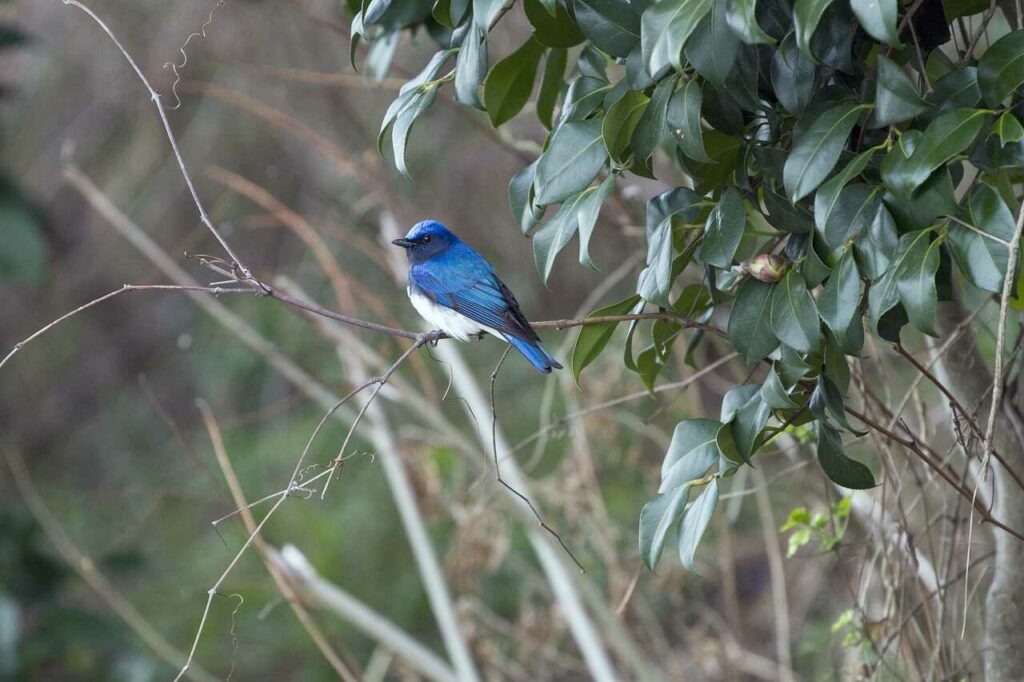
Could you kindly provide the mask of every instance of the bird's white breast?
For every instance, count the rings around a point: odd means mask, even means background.
[[[410,286],[407,290],[411,303],[416,310],[432,327],[443,331],[450,336],[461,341],[468,341],[471,337],[484,332],[500,337],[499,333],[492,328],[486,327],[456,311],[436,303],[423,294],[415,291]]]

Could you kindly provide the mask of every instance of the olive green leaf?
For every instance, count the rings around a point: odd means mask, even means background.
[[[897,25],[898,4],[897,0],[850,0],[850,6],[854,14],[865,31],[878,41],[892,45],[900,45],[897,33]]]
[[[574,379],[578,382],[581,373],[585,367],[594,362],[607,345],[617,327],[616,323],[582,325],[571,354],[571,369]],[[589,314],[588,318],[625,315],[640,301],[640,297],[635,294],[623,300],[595,310]]]
[[[641,44],[645,67],[651,76],[655,77],[668,67],[673,67],[681,71],[683,67],[681,60],[683,47],[698,24],[711,9],[712,0],[655,0],[643,13],[641,20]]]
[[[723,194],[721,198],[709,214],[705,227],[704,238],[701,250],[701,259],[707,264],[724,269],[730,268],[746,227],[746,216],[743,201],[739,194],[734,188],[730,187]]]
[[[1024,30],[1017,30],[1003,36],[988,48],[979,61],[977,71],[980,90],[987,104],[994,108],[1000,107],[1004,99],[1024,82]]]
[[[849,103],[843,103],[829,109],[815,119],[805,133],[796,140],[787,158],[783,171],[784,183],[790,198],[794,203],[814,190],[828,175],[835,165],[845,145],[850,132],[856,123],[861,113],[868,105]]]
[[[751,278],[744,281],[733,304],[728,323],[728,336],[734,347],[746,364],[753,364],[771,353],[778,345],[778,341],[771,328],[770,319],[772,286]]]
[[[841,486],[851,489],[868,489],[875,486],[875,480],[870,470],[863,464],[846,456],[843,450],[841,437],[839,432],[826,424],[819,422],[818,427],[817,456],[822,469],[830,480]]]
[[[921,98],[910,79],[899,66],[880,54],[877,60],[877,77],[875,107],[873,114],[873,122],[880,127],[908,120],[929,109],[931,105]],[[877,2],[877,0],[864,0],[868,2]]]
[[[531,36],[521,47],[493,67],[484,84],[484,104],[492,125],[497,127],[512,119],[529,100],[540,59],[543,54],[543,46]]]
[[[803,277],[796,271],[791,270],[781,281],[772,286],[770,321],[772,333],[784,344],[800,352],[813,352],[819,348],[821,338],[818,312]]]
[[[539,204],[546,205],[562,201],[585,188],[603,167],[607,156],[602,140],[600,120],[572,121],[563,124],[553,132],[547,148],[538,163],[535,181],[536,199]]]

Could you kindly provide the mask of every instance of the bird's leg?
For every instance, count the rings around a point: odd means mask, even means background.
[[[476,341],[482,341],[488,333],[481,331],[473,335],[473,339],[474,337]]]
[[[428,344],[432,347],[436,346],[439,340],[447,337],[447,334],[441,330],[433,330],[419,335],[417,339],[418,345],[423,345]]]

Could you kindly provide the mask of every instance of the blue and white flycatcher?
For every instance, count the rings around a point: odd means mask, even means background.
[[[428,323],[455,339],[466,341],[485,332],[504,339],[521,353],[539,372],[546,373],[563,367],[541,346],[539,337],[521,311],[518,302],[505,284],[498,278],[489,262],[439,222],[428,220],[417,223],[403,239],[395,239],[392,243],[406,249],[410,265],[408,295],[415,309]]]

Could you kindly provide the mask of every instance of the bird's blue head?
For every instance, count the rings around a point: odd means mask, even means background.
[[[416,223],[404,238],[393,240],[393,244],[400,246],[406,249],[410,262],[414,264],[424,262],[443,252],[460,242],[459,238],[441,223],[433,220],[427,220]]]

